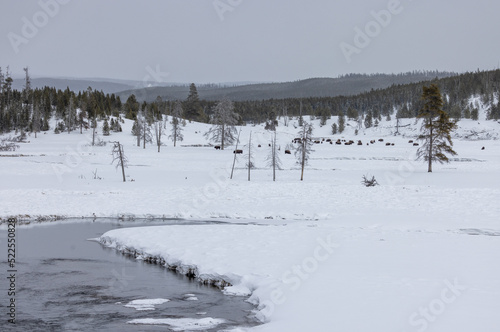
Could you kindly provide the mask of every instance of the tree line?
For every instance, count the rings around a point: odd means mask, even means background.
[[[271,99],[256,101],[233,101],[233,112],[238,115],[233,120],[240,125],[247,123],[266,123],[267,129],[273,129],[279,117],[286,123],[290,117],[298,117],[301,121],[304,114],[320,118],[323,125],[330,116],[346,117],[355,120],[361,118],[366,128],[375,125],[382,117],[411,118],[417,117],[424,105],[421,96],[423,87],[429,83],[439,85],[443,98],[443,109],[451,118],[456,120],[464,118],[477,119],[479,106],[470,102],[470,96],[478,96],[483,103],[490,106],[487,113],[488,119],[500,120],[500,106],[498,97],[500,92],[500,70],[470,72],[419,83],[394,85],[388,88],[375,90],[352,96]],[[8,66],[4,72],[0,66],[0,133],[14,131],[23,133],[53,130],[59,132],[78,130],[95,126],[95,121],[107,121],[107,127],[111,130],[120,131],[120,124],[109,117],[124,118],[139,121],[138,116],[150,125],[162,115],[176,115],[177,120],[197,121],[207,123],[218,121],[216,115],[217,101],[200,100],[195,83],[190,84],[188,95],[185,100],[163,100],[159,97],[153,102],[139,102],[133,93],[124,103],[116,94],[106,94],[90,87],[84,91],[75,92],[68,89],[62,90],[49,87],[32,89],[28,68],[24,68],[25,72],[24,86],[21,92],[12,88],[13,80]],[[56,128],[50,128],[49,119],[56,119]],[[341,131],[342,123],[338,123],[336,130]]]

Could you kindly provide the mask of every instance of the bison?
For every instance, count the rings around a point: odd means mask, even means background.
[[[221,148],[221,146],[219,145],[213,147],[217,150],[220,150]]]
[[[419,146],[419,143],[413,143],[413,146]]]
[[[285,150],[285,154],[291,154],[291,151],[289,150]]]
[[[233,153],[238,154],[243,154],[243,150],[237,149],[233,151]]]

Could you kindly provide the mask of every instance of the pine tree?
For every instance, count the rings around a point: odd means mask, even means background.
[[[332,135],[336,135],[338,131],[338,127],[336,123],[333,123],[331,127],[332,129]]]
[[[352,120],[356,120],[358,117],[358,111],[351,107],[349,107],[347,111],[347,117]]]
[[[372,111],[368,111],[365,117],[364,122],[365,128],[369,128],[373,126],[373,116]]]
[[[471,119],[475,121],[477,121],[479,116],[479,113],[478,108],[473,108],[473,110],[471,112]]]
[[[135,120],[137,116],[140,106],[136,99],[135,95],[131,94],[128,98],[125,104],[125,118],[133,120]]]
[[[75,121],[76,116],[75,113],[76,111],[74,105],[74,101],[73,96],[71,96],[68,105],[66,115],[66,120],[65,118],[66,126],[68,131],[68,135],[73,129],[73,126],[76,121]]]
[[[105,119],[104,122],[102,129],[103,136],[109,136],[110,134],[110,126],[107,119]]]
[[[41,122],[40,112],[38,104],[35,103],[34,98],[32,103],[33,105],[33,110],[31,122],[31,131],[34,132],[35,136],[36,139],[37,137],[37,133],[41,131],[40,130],[42,126],[42,120]]]
[[[339,114],[338,121],[338,132],[341,133],[345,130],[345,117],[342,113],[340,116]]]
[[[423,108],[417,117],[423,119],[421,134],[418,139],[424,141],[423,145],[417,150],[417,159],[423,159],[428,162],[428,172],[432,172],[432,162],[436,161],[440,163],[450,162],[446,154],[453,155],[457,154],[452,148],[453,144],[451,138],[451,133],[456,127],[456,122],[450,120],[449,115],[443,111],[443,100],[438,86],[433,84],[429,87],[424,86],[422,97],[424,104]]]
[[[198,95],[197,89],[195,84],[191,83],[189,90],[189,94],[184,104],[184,118],[185,118],[191,121],[196,121],[200,119],[202,110],[201,104]]]

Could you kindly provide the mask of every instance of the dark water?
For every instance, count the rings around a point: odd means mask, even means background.
[[[88,239],[97,237],[109,230],[118,228],[175,223],[180,222],[129,222],[125,223],[111,222],[87,222],[66,221],[55,224],[42,224],[34,226],[16,226],[16,325],[8,324],[9,284],[7,277],[7,231],[0,230],[0,331],[169,331],[168,326],[138,325],[127,324],[131,319],[146,318],[198,318],[209,317],[226,319],[229,323],[216,327],[213,332],[233,327],[256,325],[249,317],[253,306],[245,302],[245,298],[223,295],[221,291],[170,271],[162,267],[131,259]],[[154,311],[141,311],[123,306],[134,299],[170,299],[167,303],[156,305]],[[187,301],[185,294],[194,294],[199,301]]]

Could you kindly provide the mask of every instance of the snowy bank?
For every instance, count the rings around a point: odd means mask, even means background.
[[[499,264],[500,229],[493,230],[453,228],[453,222],[442,215],[442,223],[435,227],[414,227],[424,216],[397,214],[391,215],[301,223],[252,225],[212,225],[160,226],[111,230],[99,238],[102,244],[127,252],[138,251],[138,258],[155,257],[164,261],[166,266],[174,266],[182,273],[190,272],[201,281],[212,280],[225,281],[228,285],[223,290],[226,294],[250,295],[249,301],[257,306],[254,315],[266,324],[251,329],[258,331],[323,331],[327,330],[350,331],[416,331],[428,325],[430,331],[493,331],[500,323],[497,313],[500,308],[497,300],[500,295],[500,268]]]

